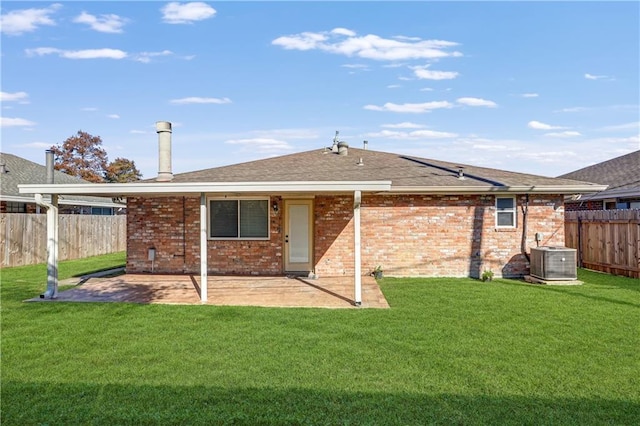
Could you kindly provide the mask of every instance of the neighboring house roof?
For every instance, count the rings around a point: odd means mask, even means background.
[[[0,200],[27,203],[31,203],[35,202],[34,197],[19,192],[18,184],[44,184],[46,181],[46,167],[12,154],[4,153],[0,153],[0,166],[3,166],[0,172]],[[120,203],[114,203],[110,198],[85,196],[66,196],[59,199],[59,204],[72,205],[78,205],[102,207],[125,207]],[[91,184],[79,178],[71,176],[59,171],[54,171],[54,183],[65,184]]]
[[[640,196],[640,150],[599,163],[559,176],[559,178],[582,180],[599,183],[608,186],[607,190],[583,198],[592,199],[600,199],[622,197],[629,197]]]
[[[93,184],[89,187],[41,185],[21,189],[46,193],[125,195],[146,194],[162,195],[217,192],[260,192],[264,193],[295,192],[312,193],[361,190],[403,193],[498,193],[503,192],[530,193],[577,194],[604,190],[605,186],[585,182],[526,174],[440,161],[377,151],[349,148],[348,155],[343,156],[326,149],[320,149],[232,165],[185,173],[175,174],[171,182],[159,182],[153,179],[126,184]],[[458,176],[461,169],[463,177]]]

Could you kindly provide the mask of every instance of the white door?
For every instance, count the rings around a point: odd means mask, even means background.
[[[285,261],[285,272],[303,272],[307,273],[313,270],[312,264],[313,260],[312,227],[312,200],[285,200],[285,245],[284,249]]]

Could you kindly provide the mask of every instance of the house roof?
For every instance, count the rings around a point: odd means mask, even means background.
[[[4,165],[4,169],[0,176],[0,199],[4,201],[25,202],[34,202],[34,197],[19,192],[18,184],[44,184],[46,181],[46,167],[12,154],[4,153],[0,153],[0,165]],[[59,199],[59,204],[74,205],[85,205],[105,207],[122,207],[125,205],[114,203],[110,198],[86,196],[67,196]],[[54,171],[54,182],[61,184],[91,184],[79,178],[71,176],[59,171]]]
[[[392,189],[436,187],[462,187],[467,188],[508,187],[571,186],[586,183],[568,179],[561,179],[480,167],[384,152],[352,148],[348,148],[348,155],[340,155],[325,149],[320,149],[254,161],[174,175],[173,182],[179,183],[253,181],[257,182],[270,181],[322,181],[326,180],[345,181],[362,181],[385,180],[391,181]],[[462,169],[463,179],[458,178]],[[150,184],[156,181],[146,180]]]
[[[91,190],[95,194],[138,194],[179,194],[205,192],[258,192],[263,193],[296,192],[316,193],[321,192],[347,192],[356,190],[376,192],[421,193],[476,193],[499,192],[574,194],[601,191],[606,186],[571,180],[518,173],[383,152],[353,148],[348,148],[348,155],[340,155],[324,148],[232,165],[185,173],[175,174],[172,182],[161,182],[151,179],[128,184],[93,184]],[[89,188],[67,186],[63,188],[49,185],[41,185],[36,188],[24,188],[24,190],[57,191],[53,193],[88,193],[82,191]],[[463,177],[458,176],[461,169]]]
[[[592,199],[598,199],[620,197],[640,196],[640,150],[630,153],[559,176],[560,178],[584,180],[609,186],[606,190],[587,198]]]

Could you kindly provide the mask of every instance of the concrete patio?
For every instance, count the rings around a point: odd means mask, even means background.
[[[270,276],[208,276],[208,305],[288,307],[355,308],[354,299],[353,277],[324,277],[317,279],[310,279],[302,277]],[[29,301],[102,302],[156,303],[161,304],[203,304],[200,300],[200,275],[164,275],[122,274],[116,276],[87,278],[74,287],[60,292],[55,300],[36,298]],[[362,280],[362,308],[390,308],[374,277],[364,276]],[[77,284],[77,280],[64,282],[59,284]]]

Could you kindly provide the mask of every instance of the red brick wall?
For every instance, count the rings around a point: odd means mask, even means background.
[[[520,207],[525,198],[518,197],[517,229],[495,229],[495,198],[491,196],[428,196],[424,195],[384,196],[364,195],[361,207],[362,272],[367,273],[380,264],[388,276],[479,276],[485,268],[490,268],[499,276],[520,276],[528,273],[528,262],[520,253],[523,217]],[[352,214],[353,198],[349,196],[316,197],[315,219],[316,249],[316,272],[319,276],[353,274],[353,229]],[[539,245],[564,245],[564,220],[561,196],[531,197],[529,201],[528,218],[527,247],[536,247],[535,232],[541,232],[544,238]]]
[[[127,272],[132,273],[151,272],[152,265],[148,258],[148,249],[152,247],[156,248],[156,258],[152,270],[157,273],[199,273],[200,267],[200,197],[159,197],[155,198],[129,197],[127,204],[127,236]],[[282,274],[282,251],[279,215],[271,211],[270,239],[266,241],[226,241],[212,240],[208,242],[208,272],[215,274]],[[280,202],[279,198],[272,198],[272,202]]]
[[[528,272],[527,260],[520,254],[523,196],[518,197],[517,229],[495,229],[495,200],[493,196],[363,195],[361,211],[362,270],[364,275],[380,264],[388,276],[479,276],[485,268],[490,268],[499,276],[518,276]],[[147,249],[154,246],[157,251],[154,271],[160,273],[199,273],[199,197],[132,198],[128,199],[128,272],[151,272],[151,262],[147,260]],[[314,201],[314,254],[317,274],[321,276],[353,274],[353,196],[317,196]],[[233,274],[281,274],[283,270],[282,229],[283,207],[280,197],[272,197],[270,201],[279,203],[279,213],[271,211],[270,239],[265,241],[208,241],[208,273]],[[527,247],[536,247],[534,236],[537,231],[544,235],[540,245],[564,245],[564,217],[562,196],[530,196],[528,220]]]
[[[573,201],[565,202],[565,211],[575,211],[596,210],[604,210],[604,205],[603,200],[590,200],[588,201]]]

